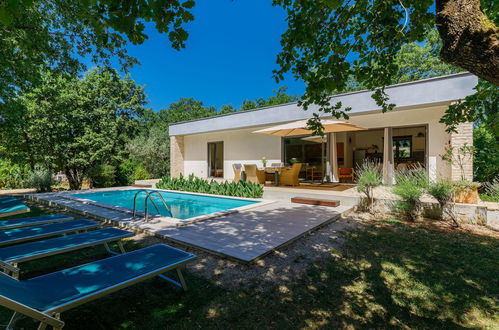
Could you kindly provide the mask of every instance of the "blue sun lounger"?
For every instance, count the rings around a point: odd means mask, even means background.
[[[187,289],[180,267],[196,258],[196,256],[163,244],[152,246],[49,274],[27,280],[19,281],[5,275],[0,275],[0,305],[15,311],[7,328],[12,329],[17,321],[24,316],[40,321],[39,329],[43,329],[47,326],[51,326],[55,329],[61,329],[65,324],[60,318],[60,313],[94,300],[153,277],[159,276],[180,287]],[[161,274],[176,269],[180,283]]]
[[[30,211],[29,207],[24,204],[16,198],[12,197],[6,197],[4,198],[0,198],[0,217],[12,216],[15,215],[25,213]]]
[[[98,227],[100,223],[86,219],[79,219],[59,223],[55,223],[37,226],[33,226],[0,231],[0,246],[21,243],[26,241],[40,239],[52,236],[60,235],[72,232],[84,231]]]
[[[50,223],[61,222],[71,220],[75,218],[66,215],[58,214],[53,214],[51,215],[46,215],[42,216],[21,218],[6,220],[0,220],[0,230],[19,228],[23,227],[41,225]]]
[[[135,233],[115,228],[105,228],[88,232],[58,237],[45,240],[37,241],[0,248],[0,267],[4,267],[4,273],[11,275],[15,278],[19,278],[19,263],[68,252],[89,247],[103,244],[108,252],[112,254],[118,254],[110,249],[108,243],[117,242],[119,248],[122,253],[126,253],[120,240],[134,235]]]

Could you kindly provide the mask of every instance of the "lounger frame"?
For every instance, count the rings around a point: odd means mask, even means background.
[[[64,221],[74,220],[75,218],[71,216],[67,216],[65,217],[55,218],[38,221],[34,221],[34,223],[16,224],[4,226],[0,226],[0,230],[7,230],[21,228],[33,226],[37,226],[42,225],[55,223],[66,222]]]
[[[3,246],[16,244],[30,241],[35,240],[43,239],[48,237],[61,235],[74,232],[82,232],[99,227],[102,225],[96,222],[95,225],[90,225],[90,224],[79,228],[65,229],[57,231],[39,235],[34,235],[32,236],[9,240],[8,241],[0,242],[0,247]],[[78,220],[82,220],[80,219],[75,219]],[[44,224],[47,225],[51,225],[49,224]]]
[[[3,270],[4,273],[18,279],[19,275],[20,269],[18,265],[20,263],[60,254],[69,252],[81,249],[88,247],[95,246],[103,244],[106,249],[110,254],[116,255],[120,254],[111,250],[108,243],[116,242],[121,253],[126,253],[126,252],[121,241],[122,239],[130,237],[135,234],[131,232],[128,234],[120,237],[101,239],[103,240],[96,241],[89,243],[82,244],[75,246],[56,250],[29,256],[13,259],[4,260],[0,260],[0,266]]]
[[[40,321],[39,330],[44,330],[47,326],[51,326],[57,330],[62,329],[64,322],[60,320],[60,313],[105,296],[151,278],[158,276],[179,287],[186,291],[187,287],[185,280],[181,271],[181,267],[187,263],[197,258],[195,255],[191,255],[180,261],[139,276],[130,279],[109,287],[68,302],[43,311],[39,311],[0,295],[0,303],[4,306],[14,311],[13,315],[6,329],[12,329],[17,321],[25,315],[34,319]],[[180,282],[179,282],[168,277],[162,274],[175,268]]]

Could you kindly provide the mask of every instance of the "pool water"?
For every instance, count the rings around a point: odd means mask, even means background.
[[[258,203],[257,201],[210,196],[199,195],[193,194],[158,191],[162,196],[170,209],[173,217],[179,219],[185,219],[213,213]],[[118,190],[84,193],[72,194],[73,197],[86,199],[112,206],[117,206],[133,210],[133,201],[136,194],[140,189],[132,190]],[[160,198],[157,194],[151,195],[158,207],[159,213],[149,199],[148,204],[148,212],[151,214],[160,214],[166,216],[170,216],[169,212],[165,208]],[[146,193],[142,192],[137,197],[136,203],[138,211],[145,212],[145,203]]]

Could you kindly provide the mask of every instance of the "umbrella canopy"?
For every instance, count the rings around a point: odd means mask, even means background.
[[[326,136],[320,137],[322,136],[309,136],[301,138],[301,140],[317,143],[322,143],[327,141],[327,137]]]
[[[254,133],[266,134],[280,136],[286,136],[309,135],[314,131],[307,129],[307,124],[308,120],[299,120],[290,123],[278,125],[263,129],[258,130],[253,132]],[[364,130],[366,129],[350,123],[343,121],[331,119],[321,119],[321,122],[324,128],[324,133],[330,133],[351,131]]]

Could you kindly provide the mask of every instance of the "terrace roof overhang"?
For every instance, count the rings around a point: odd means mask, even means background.
[[[385,90],[389,96],[390,102],[396,104],[396,110],[413,109],[443,105],[449,105],[474,93],[473,89],[479,81],[477,77],[469,73],[460,73],[389,86]],[[313,105],[306,111],[295,102],[276,106],[236,112],[229,114],[189,121],[176,123],[169,126],[169,136],[196,134],[219,131],[266,126],[311,118],[312,114],[318,111],[318,107]],[[344,107],[351,107],[350,116],[354,116],[381,111],[371,96],[373,91],[362,91],[340,94],[333,97],[332,103],[341,102]]]

